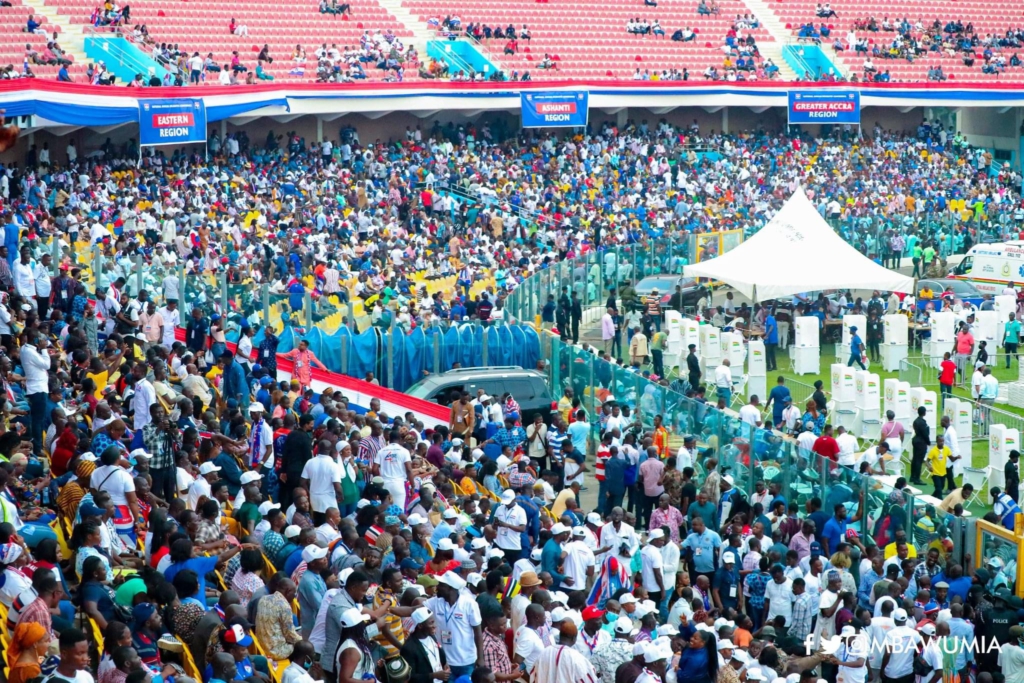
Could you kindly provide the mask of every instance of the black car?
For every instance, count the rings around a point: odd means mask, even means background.
[[[678,305],[682,308],[696,308],[702,298],[710,298],[709,289],[696,279],[669,274],[661,274],[648,276],[637,282],[634,288],[638,297],[642,299],[651,295],[656,288],[661,298],[661,307],[665,309],[670,308],[677,286],[681,286],[682,302]]]
[[[462,368],[428,376],[408,389],[406,393],[411,396],[449,406],[465,391],[473,398],[477,398],[477,390],[482,389],[491,397],[499,398],[507,391],[521,407],[521,420],[524,425],[532,423],[536,414],[541,413],[546,421],[551,412],[552,398],[546,376],[537,371],[524,369],[518,366]]]

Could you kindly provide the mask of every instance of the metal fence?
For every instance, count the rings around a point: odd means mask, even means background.
[[[902,359],[900,364],[898,377],[900,381],[908,382],[913,386],[922,386],[924,376],[923,367],[911,362],[907,359]]]

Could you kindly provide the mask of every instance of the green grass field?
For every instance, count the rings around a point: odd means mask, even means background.
[[[816,380],[822,380],[826,394],[830,388],[830,366],[837,361],[833,351],[834,345],[822,346],[819,374],[795,375],[787,351],[781,350],[777,354],[778,372],[769,372],[766,384],[769,390],[775,386],[778,374],[784,376],[796,401],[813,393],[813,385]],[[938,371],[927,366],[927,359],[921,357],[920,350],[912,350],[908,362],[920,368],[921,383],[916,383],[909,375],[902,378],[915,386],[921,386],[939,392]],[[1017,359],[1012,359],[1010,369],[1005,368],[1005,357],[991,357],[993,373],[1001,383],[1017,381],[1019,374]],[[988,439],[976,435],[972,444],[972,462],[970,466],[981,468],[988,466]],[[900,372],[884,372],[880,362],[869,366],[869,371],[878,374],[881,382],[889,378],[900,378]],[[1003,411],[1024,417],[1024,409],[997,403],[995,407]],[[980,517],[992,509],[990,505],[983,507],[974,505],[968,508],[975,517]],[[954,387],[954,396],[970,399],[970,392],[966,385]],[[990,502],[986,485],[981,497],[986,503]],[[933,490],[930,484],[922,492],[929,495]],[[994,422],[1002,423],[996,412]],[[909,477],[909,466],[904,473]],[[910,374],[917,374],[912,368]]]

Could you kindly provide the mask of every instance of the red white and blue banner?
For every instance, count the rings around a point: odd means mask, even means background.
[[[157,146],[161,145],[205,142],[207,125],[205,103],[199,99],[148,99],[139,102],[139,132],[140,146]]]
[[[521,119],[523,128],[562,128],[585,127],[588,121],[588,93],[584,91],[547,91],[543,92],[521,92]]]
[[[627,106],[666,112],[678,107],[750,107],[756,111],[787,106],[788,95],[795,84],[782,82],[737,83],[612,81],[608,80],[483,83],[410,81],[399,83],[366,82],[347,84],[279,83],[233,86],[198,86],[147,88],[98,86],[33,79],[0,80],[0,106],[9,118],[34,115],[40,127],[83,126],[105,128],[115,125],[138,125],[141,102],[172,98],[195,99],[204,102],[207,124],[229,119],[238,124],[257,117],[362,114],[451,111],[478,113],[482,111],[521,111],[522,95],[558,90],[564,93],[586,91],[588,108],[611,114]],[[953,107],[1004,108],[1024,106],[1024,83],[947,81],[926,83],[814,84],[814,93],[855,93],[861,107]]]
[[[810,91],[788,91],[788,124],[860,124],[860,93],[855,91]]]

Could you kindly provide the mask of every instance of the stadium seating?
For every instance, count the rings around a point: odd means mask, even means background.
[[[906,17],[913,25],[919,18],[926,27],[937,19],[943,24],[951,20],[959,20],[966,24],[970,21],[979,36],[990,34],[1003,35],[1008,29],[1020,27],[1020,12],[1013,6],[995,2],[944,3],[933,0],[902,0],[896,4],[879,0],[839,0],[830,3],[839,16],[825,20],[817,19],[815,12],[819,0],[768,0],[768,4],[781,22],[796,34],[800,26],[810,21],[818,26],[823,22],[832,28],[832,35],[828,44],[838,35],[844,38],[856,20],[865,20],[873,16],[880,24],[886,16],[895,23]],[[972,67],[965,66],[960,56],[947,57],[943,54],[929,53],[911,63],[904,59],[872,59],[878,70],[889,70],[892,82],[926,81],[929,69],[939,65],[951,81],[999,81],[1024,82],[1024,67],[1009,67],[1000,75],[982,73],[983,61],[980,47],[976,52],[976,61]],[[857,31],[858,37],[867,37],[872,45],[888,46],[895,34],[891,32]],[[855,55],[852,50],[841,55],[842,62],[854,73],[862,74],[864,54]],[[1006,54],[1008,58],[1015,51],[1010,49]],[[1018,52],[1024,59],[1024,48]]]
[[[129,27],[144,23],[155,43],[174,43],[190,52],[197,51],[204,57],[211,51],[219,64],[229,63],[233,49],[237,50],[244,65],[253,71],[259,50],[267,43],[274,61],[267,70],[276,80],[311,81],[316,77],[315,50],[323,43],[336,44],[341,51],[346,46],[357,46],[364,31],[390,30],[407,42],[413,34],[374,0],[349,0],[352,7],[351,15],[334,16],[320,13],[318,0],[247,0],[226,5],[214,0],[143,0],[132,3]],[[88,24],[96,5],[93,0],[45,0],[46,4],[54,7],[73,24]],[[306,49],[307,60],[304,76],[288,75],[294,64],[291,57],[297,43]],[[232,18],[248,28],[248,36],[231,35],[228,27]],[[366,69],[369,79],[379,77],[381,73],[371,66]],[[416,69],[407,69],[405,78],[417,78]]]
[[[489,27],[513,25],[518,32],[525,23],[529,28],[533,39],[519,42],[520,52],[513,56],[503,55],[504,39],[483,41],[491,58],[501,64],[507,73],[529,71],[533,79],[550,78],[631,79],[636,69],[655,71],[687,68],[693,80],[708,66],[722,67],[723,55],[721,47],[726,33],[735,17],[751,11],[739,0],[725,0],[719,3],[722,12],[716,16],[698,16],[696,0],[663,0],[658,7],[647,7],[639,0],[627,3],[574,0],[539,3],[532,0],[471,0],[455,4],[441,0],[403,0],[403,4],[424,22],[458,13],[463,26],[481,22]],[[636,17],[652,22],[657,19],[666,33],[665,37],[637,37],[626,33],[626,23]],[[688,26],[697,32],[696,40],[684,43],[669,40],[674,31]],[[556,60],[557,69],[544,71],[536,68],[547,52]],[[760,45],[772,41],[766,30],[761,28],[751,31]]]
[[[41,53],[45,49],[48,38],[55,32],[59,32],[59,28],[48,24],[43,17],[37,15],[35,19],[42,23],[47,32],[46,36],[39,34],[30,34],[23,32],[29,16],[33,11],[19,0],[10,0],[13,6],[0,8],[0,67],[13,66],[15,71],[21,73],[24,60],[26,44],[31,44],[34,49]],[[59,66],[30,65],[31,71],[39,78],[56,79]],[[74,63],[68,70],[70,75],[77,80],[84,76],[86,64]],[[59,34],[57,42],[61,42]],[[69,60],[74,58],[69,55]]]

